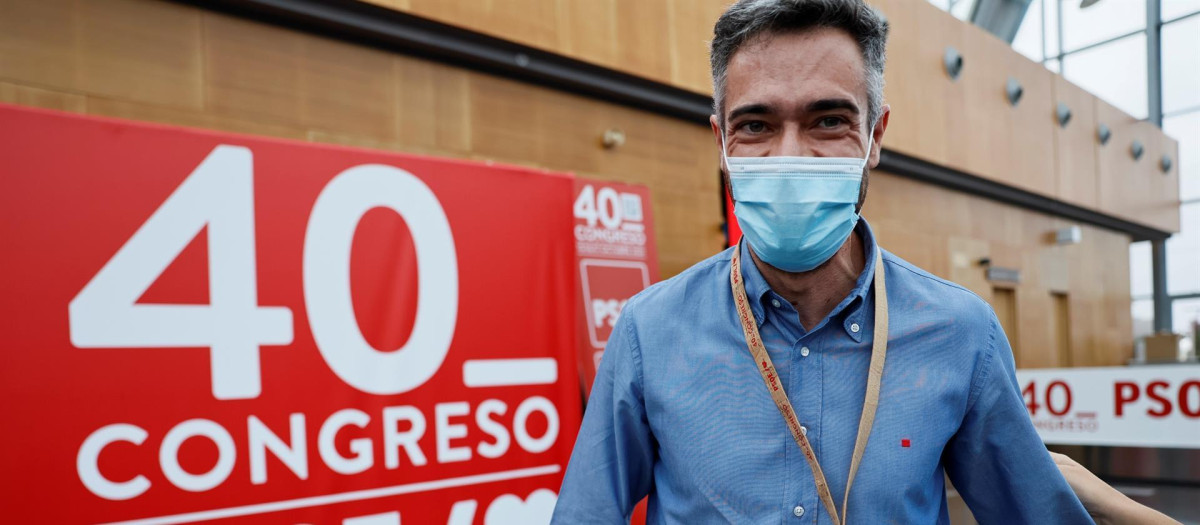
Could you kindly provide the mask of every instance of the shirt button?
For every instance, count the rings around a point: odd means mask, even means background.
[[[852,323],[850,327],[850,330],[854,333],[858,333],[860,330],[860,326],[856,323]]]
[[[781,305],[781,303],[776,299],[772,299],[771,302],[774,307],[779,308]]]
[[[807,427],[802,425],[800,428],[801,430],[802,435],[806,436],[807,434]]]
[[[800,353],[802,357],[806,357],[810,354],[810,350],[809,348],[805,346],[800,349]]]
[[[803,516],[805,511],[803,507],[801,506],[796,506],[793,510],[793,514],[797,517],[801,517]]]

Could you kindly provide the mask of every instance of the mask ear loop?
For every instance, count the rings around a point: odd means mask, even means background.
[[[727,147],[726,142],[725,131],[724,126],[721,126],[720,131],[722,150],[722,161],[726,170],[726,174],[729,175],[731,171],[731,168],[728,160],[728,156],[726,151]]]
[[[862,165],[860,169],[866,169],[869,160],[872,153],[873,139],[873,133],[869,130],[867,149],[865,157],[862,160]]]
[[[866,154],[863,160],[861,169],[866,169],[867,165],[869,162],[872,151],[873,143],[873,136],[874,124],[872,124],[868,130],[868,142],[866,150]]]

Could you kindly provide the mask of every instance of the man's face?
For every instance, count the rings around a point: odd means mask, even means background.
[[[868,102],[864,63],[859,47],[850,35],[838,29],[818,28],[801,32],[762,35],[749,41],[735,53],[728,64],[724,99],[725,137],[728,155],[749,157],[770,156],[866,157],[867,132],[875,134],[867,168],[877,166],[881,139],[891,110],[885,105],[874,129],[867,129]],[[710,120],[719,147],[722,132],[715,115]]]

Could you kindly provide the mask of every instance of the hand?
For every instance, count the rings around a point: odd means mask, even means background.
[[[1123,525],[1127,524],[1168,525],[1178,525],[1178,522],[1149,507],[1139,504],[1107,484],[1085,468],[1067,456],[1050,451],[1051,456],[1066,480],[1085,508],[1096,521],[1097,525]]]

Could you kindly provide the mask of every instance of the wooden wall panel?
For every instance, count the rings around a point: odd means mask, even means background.
[[[394,83],[396,91],[395,137],[400,144],[431,151],[453,152],[457,155],[468,155],[472,150],[472,139],[471,76],[467,71],[425,61],[394,59],[393,64]]]
[[[79,2],[79,16],[77,79],[80,85],[100,86],[103,93],[115,98],[154,101],[164,105],[197,108],[201,102],[199,84],[201,54],[197,38],[200,28],[200,18],[194,13],[181,12],[163,4],[147,5],[143,2],[122,0],[109,2]]]
[[[1112,106],[1098,99],[1093,99],[1097,123],[1107,125],[1111,130],[1112,134],[1109,142],[1096,150],[1097,159],[1098,197],[1100,207],[1118,216],[1131,218],[1131,212],[1138,202],[1144,199],[1136,183],[1137,162],[1130,154],[1131,143],[1140,137],[1136,130],[1137,120]]]
[[[41,108],[82,113],[86,111],[87,104],[84,96],[75,94],[43,89],[0,81],[0,102],[8,103]]]
[[[489,34],[531,46],[556,51],[559,44],[559,20],[557,0],[399,0],[393,7],[449,24]]]
[[[144,101],[166,106],[197,108],[201,106],[200,12],[193,10],[181,10],[171,4],[128,0],[113,0],[106,2],[59,0],[36,1],[7,0],[0,2],[0,80],[17,80],[30,85],[78,93],[83,92],[118,99]]]
[[[394,139],[396,104],[391,54],[346,43],[312,37],[284,29],[269,27],[251,21],[221,16],[205,16],[205,82],[208,110],[219,115],[234,116],[252,116],[261,121]]]
[[[668,0],[670,9],[668,20],[672,21],[668,28],[671,35],[671,80],[675,85],[700,93],[712,93],[711,71],[708,48],[713,35],[713,27],[716,21],[728,6],[730,0]]]
[[[961,79],[954,81],[944,71],[942,57],[947,45],[963,50],[962,25],[952,17],[924,2],[914,4],[906,0],[887,0],[876,3],[889,19],[891,30],[889,42],[889,62],[885,70],[885,101],[892,109],[888,131],[883,141],[885,146],[939,164],[965,168],[969,133],[960,110],[965,106],[965,94]]]
[[[1007,167],[1009,171],[998,174],[998,181],[1011,183],[1019,187],[1048,196],[1055,196],[1057,188],[1056,155],[1054,138],[1055,126],[1053,118],[1053,83],[1057,76],[1039,64],[1031,61],[1005,45],[1003,50],[1005,75],[1000,84],[988,87],[996,93],[995,98],[1003,105],[1008,116],[1008,124],[1005,130],[1009,146]],[[1015,107],[1009,105],[1005,89],[1008,77],[1016,79],[1023,87],[1023,96]]]
[[[885,145],[891,149],[1047,196],[1106,211],[1096,185],[1088,184],[1088,161],[1079,132],[1091,111],[1090,96],[1070,90],[1063,79],[1020,55],[1006,43],[922,0],[871,0],[889,19],[891,30],[885,99],[893,108],[893,117]],[[701,93],[712,93],[706,51],[713,23],[732,0],[518,0],[500,3],[490,0],[362,0],[554,52]],[[1121,208],[1126,218],[1154,226],[1173,224],[1169,208],[1170,194],[1144,195],[1145,205]],[[1076,123],[1064,136],[1053,121],[1053,109],[1059,98],[1072,99]],[[966,64],[959,81],[951,81],[943,71],[942,58],[948,45],[962,52]],[[1026,92],[1019,106],[1008,107],[1003,87],[1010,76],[1019,79]],[[1160,142],[1161,132],[1155,131],[1151,142]]]
[[[1100,207],[1118,216],[1173,232],[1179,231],[1178,157],[1177,144],[1153,125],[1130,117],[1109,104],[1095,99],[1097,123],[1106,123],[1113,131],[1109,143],[1097,149],[1098,195]],[[1160,167],[1161,156],[1168,152],[1174,161],[1171,170],[1164,173]],[[1131,154],[1131,145],[1137,140],[1145,147],[1141,159],[1135,159]]]
[[[1142,144],[1144,149],[1141,158],[1133,161],[1131,172],[1127,174],[1126,187],[1129,192],[1128,198],[1123,200],[1121,211],[1129,219],[1153,225],[1153,214],[1147,215],[1159,197],[1156,193],[1161,190],[1161,183],[1165,177],[1159,168],[1157,151],[1158,133],[1157,127],[1147,122],[1137,120],[1130,124],[1132,136]]]
[[[1069,297],[1065,294],[1052,292],[1051,297],[1053,305],[1052,313],[1053,325],[1052,337],[1055,344],[1054,354],[1057,358],[1059,367],[1069,367],[1073,365],[1073,359],[1070,332],[1070,312]]]
[[[1019,336],[1020,331],[1018,326],[1017,317],[1016,290],[1010,287],[997,286],[992,289],[991,305],[999,323],[1007,338],[1015,361],[1022,362]]]
[[[1098,204],[1097,150],[1100,146],[1097,133],[1096,107],[1093,96],[1056,74],[1053,78],[1053,96],[1046,111],[1046,118],[1053,120],[1054,109],[1059,102],[1066,104],[1072,112],[1072,118],[1065,128],[1054,124],[1054,141],[1056,154],[1057,185],[1055,194],[1057,198],[1085,207],[1096,208]]]
[[[407,10],[411,9],[411,5],[410,0],[360,0],[366,3],[373,4],[399,10]]]
[[[669,8],[666,1],[626,0],[616,0],[616,40],[618,64],[621,70],[651,79],[670,82],[672,69],[670,52],[671,46],[670,32],[664,24],[668,19]]]
[[[1052,121],[1047,115],[1053,74],[1016,53],[1006,44],[976,27],[966,25],[932,5],[901,0],[887,0],[876,3],[890,21],[889,62],[886,72],[885,101],[891,105],[892,117],[885,143],[888,147],[940,164],[1040,193],[1053,195],[1055,187]],[[957,80],[952,80],[944,70],[943,57],[947,47],[955,47],[964,57],[963,71]],[[1010,106],[1005,96],[1005,84],[1011,75],[1024,86],[1025,95],[1016,107]]]
[[[615,0],[592,0],[588,1],[568,0],[558,0],[559,38],[559,48],[564,55],[615,69],[621,69],[617,58],[617,24]]]
[[[959,27],[963,34],[963,43],[958,48],[964,55],[964,67],[957,85],[962,89],[963,103],[949,107],[948,132],[952,146],[948,159],[953,167],[994,180],[1006,181],[1022,187],[1027,175],[1015,172],[1011,162],[1019,153],[1010,141],[1009,130],[1013,124],[1012,109],[1004,98],[1004,85],[1008,74],[1006,64],[1009,47],[1001,41],[990,37],[981,29],[975,26],[959,24],[958,20],[939,10],[938,16],[951,19],[948,23]]]
[[[71,91],[77,84],[79,22],[71,0],[51,0],[44,2],[23,2],[11,0],[0,3],[0,77]]]
[[[489,0],[363,0],[370,3],[408,12],[420,16],[579,59],[703,93],[711,93],[707,64],[707,46],[715,20],[733,0],[519,0],[500,2]]]
[[[940,63],[929,57],[922,57],[921,50],[924,45],[917,19],[920,8],[904,9],[897,5],[904,0],[880,0],[873,3],[889,18],[890,30],[888,46],[888,61],[885,68],[884,102],[890,106],[891,114],[887,131],[884,138],[884,146],[909,153],[934,162],[944,159],[944,149],[923,149],[921,128],[925,119],[941,122],[943,109],[939,104],[923,109],[921,102],[921,89],[942,89],[950,80],[940,73]],[[940,128],[931,130],[942,136]],[[924,118],[915,118],[923,114]]]
[[[306,130],[286,125],[265,122],[252,116],[247,116],[243,118],[218,115],[210,112],[183,109],[89,96],[86,100],[86,112],[92,115],[204,128],[230,132],[270,136],[282,138],[301,139],[306,138]]]
[[[1066,295],[1070,349],[1070,363],[1074,366],[1119,366],[1133,356],[1128,257],[1129,236],[1016,208],[973,196],[964,195],[876,170],[872,174],[871,191],[863,211],[873,227],[882,246],[926,270],[968,288],[986,300],[993,301],[993,289],[998,286],[1012,289],[1017,330],[1012,335],[1019,350],[1018,366],[1026,368],[1066,366],[1068,360],[1059,354],[1053,292]],[[1015,286],[988,282],[980,259],[988,258],[993,265],[1020,270],[1021,282]],[[1053,234],[1056,229],[1077,224],[1084,232],[1080,244],[1061,246],[1055,244]]]
[[[1147,139],[1145,161],[1141,169],[1147,172],[1145,176],[1148,182],[1149,189],[1144,208],[1133,211],[1134,215],[1145,222],[1166,230],[1176,232],[1180,231],[1179,157],[1178,142],[1162,133],[1155,127],[1143,122],[1141,127],[1146,128]],[[1170,169],[1165,171],[1161,169],[1161,160],[1164,153],[1172,159]]]

